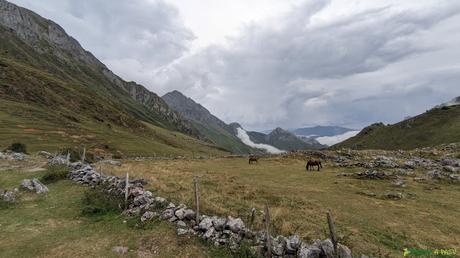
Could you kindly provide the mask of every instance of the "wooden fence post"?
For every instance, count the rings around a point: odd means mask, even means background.
[[[331,212],[329,209],[327,212],[327,221],[329,229],[330,237],[333,245],[334,251],[334,257],[338,258],[337,249],[337,239],[335,231],[335,228],[332,217]]]
[[[70,162],[70,152],[68,151],[66,158],[66,165],[69,166]]]
[[[266,242],[267,250],[267,257],[271,258],[272,257],[271,238],[269,228],[270,221],[269,210],[268,205],[265,205],[264,215],[265,231]]]
[[[125,209],[129,208],[128,207],[128,203],[129,191],[129,173],[126,173],[125,189]]]
[[[81,162],[84,163],[85,161],[86,149],[84,146],[83,151],[81,158]]]
[[[256,209],[254,208],[251,209],[250,222],[250,228],[253,229],[254,221],[255,221]]]
[[[196,223],[198,226],[199,222],[200,213],[199,210],[199,181],[198,177],[195,176],[194,179],[194,192],[195,196],[196,214]]]

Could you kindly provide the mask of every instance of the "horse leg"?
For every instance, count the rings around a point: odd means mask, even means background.
[[[320,165],[318,163],[317,168],[318,168],[317,170],[319,173],[320,169]]]

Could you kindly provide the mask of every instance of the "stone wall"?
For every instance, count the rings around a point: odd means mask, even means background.
[[[267,251],[267,238],[265,232],[261,231],[253,231],[247,228],[241,218],[210,216],[212,215],[201,215],[197,224],[195,220],[195,211],[183,204],[177,204],[167,201],[164,197],[155,196],[152,192],[144,190],[145,180],[140,179],[129,181],[129,191],[127,208],[123,213],[128,216],[139,216],[142,223],[157,217],[175,224],[177,228],[177,235],[191,234],[195,235],[208,241],[217,246],[227,247],[237,251],[243,243],[250,246],[251,250],[256,254],[265,254]],[[333,245],[330,239],[322,240],[316,240],[313,244],[308,244],[300,240],[299,236],[295,235],[290,237],[280,236],[270,236],[272,249],[271,252],[273,257],[298,257],[307,258],[334,257]],[[79,184],[90,186],[102,186],[108,194],[125,195],[125,179],[114,176],[107,176],[99,174],[92,166],[79,162],[69,164],[71,170],[69,178]],[[338,257],[345,258],[351,258],[352,254],[349,248],[340,244],[338,246]]]

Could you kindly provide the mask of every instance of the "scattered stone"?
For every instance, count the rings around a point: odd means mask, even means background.
[[[382,171],[372,170],[368,170],[363,172],[355,174],[357,178],[362,179],[381,179],[379,180],[387,179],[391,179],[396,177],[392,175]]]
[[[34,191],[38,194],[41,194],[46,193],[49,191],[47,187],[41,183],[38,179],[34,178],[32,180],[28,179],[24,179],[21,183],[20,188],[29,191]]]
[[[122,165],[121,161],[116,160],[112,160],[108,159],[109,160],[103,160],[102,163],[114,166],[120,166]]]
[[[399,192],[390,192],[388,193],[384,194],[385,198],[393,200],[399,200],[403,198],[403,194]]]
[[[201,231],[207,231],[213,226],[213,222],[211,218],[207,217],[206,217],[202,219],[199,224],[198,227]]]
[[[8,203],[12,203],[16,202],[16,196],[15,192],[7,191],[5,192],[0,192],[0,196],[2,199],[4,201]]]
[[[176,222],[177,227],[186,228],[187,226],[185,222],[181,220],[180,220]]]
[[[145,222],[150,220],[153,219],[154,215],[155,217],[155,213],[151,211],[148,211],[144,213],[141,218],[141,222]]]
[[[395,187],[402,187],[402,188],[406,187],[405,181],[400,179],[398,179],[394,181],[393,180],[392,185]]]
[[[241,231],[245,228],[243,221],[239,218],[237,218],[235,219],[230,216],[227,219],[227,226],[232,232],[237,233]]]
[[[114,247],[113,247],[112,251],[118,254],[123,255],[128,253],[129,249],[128,247],[118,246]]]
[[[176,231],[178,236],[184,235],[188,233],[188,230],[183,228],[178,227]]]
[[[41,156],[45,158],[51,158],[54,156],[50,153],[45,151],[40,151],[36,154],[39,156]]]

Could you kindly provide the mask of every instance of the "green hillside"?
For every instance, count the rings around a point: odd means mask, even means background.
[[[170,109],[160,97],[137,84],[125,82],[111,72],[90,53],[81,48],[77,41],[70,37],[56,24],[29,11],[0,0],[0,39],[0,144],[0,148],[4,148],[13,142],[18,141],[26,143],[30,150],[55,150],[66,147],[84,145],[90,148],[101,148],[113,153],[119,151],[125,154],[132,155],[173,154],[182,155],[194,153],[226,153],[213,145],[196,139],[200,137],[199,132],[188,122],[181,119],[179,114]]]
[[[333,146],[332,148],[374,149],[412,149],[422,147],[434,146],[446,143],[460,142],[460,105],[447,107],[435,108],[417,116],[392,125],[385,125],[381,123],[372,125],[363,129],[359,134],[343,142]]]

